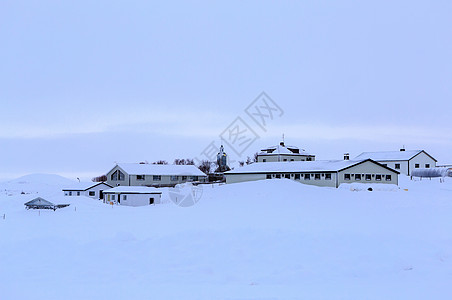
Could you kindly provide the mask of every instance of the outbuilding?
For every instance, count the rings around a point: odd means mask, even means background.
[[[104,196],[103,191],[107,189],[112,189],[110,188],[114,187],[104,182],[99,182],[95,183],[91,182],[86,183],[82,182],[83,183],[79,183],[67,188],[64,188],[63,191],[65,196],[84,196],[91,197],[91,198],[103,200]]]
[[[339,187],[340,184],[356,182],[371,183],[398,184],[398,172],[375,161],[369,159],[357,161],[346,160],[324,161],[304,161],[282,162],[256,163],[245,166],[225,173],[226,183],[233,183],[258,180],[287,178],[305,184],[328,187]]]
[[[161,202],[162,191],[156,188],[151,187],[135,186],[119,186],[104,191],[105,197],[104,202],[110,204],[115,204],[129,206],[143,206],[156,204],[160,204]]]

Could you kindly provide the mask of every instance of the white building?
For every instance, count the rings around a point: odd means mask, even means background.
[[[106,175],[107,177],[107,183],[113,186],[152,186],[156,187],[169,186],[174,186],[177,184],[187,182],[204,182],[207,180],[207,176],[194,165],[168,165],[150,164],[128,163],[121,163],[112,168]]]
[[[304,150],[294,146],[286,146],[284,142],[280,142],[279,145],[269,147],[261,150],[257,157],[257,162],[273,162],[296,161],[315,161],[315,155],[308,153]]]
[[[415,169],[426,168],[432,168],[436,167],[437,160],[423,150],[408,150],[402,149],[399,151],[367,152],[362,153],[354,159],[356,160],[371,159],[389,167],[398,171],[403,174],[407,175],[411,175],[411,171]]]
[[[110,188],[114,187],[104,182],[99,182],[95,183],[91,182],[83,183],[79,183],[67,188],[64,188],[63,191],[65,196],[85,196],[90,197],[96,199],[103,199],[103,191],[107,189],[112,189]]]
[[[305,161],[256,163],[245,166],[225,173],[226,183],[233,183],[249,181],[282,178],[291,179],[301,183],[319,186],[336,187],[343,183],[361,182],[364,183],[373,183],[398,184],[398,172],[374,161],[369,159],[357,161],[344,160],[328,161]]]
[[[162,192],[156,188],[140,186],[120,186],[104,191],[105,197],[104,202],[110,204],[116,204],[128,206],[143,206],[157,204],[161,204],[161,198]]]

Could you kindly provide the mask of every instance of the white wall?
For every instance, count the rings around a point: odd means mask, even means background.
[[[106,193],[104,202],[109,203],[113,202],[113,203],[122,205],[127,206],[135,206],[133,207],[141,206],[145,206],[150,205],[150,198],[154,198],[154,204],[161,204],[161,193],[145,194],[128,194],[126,193],[120,194]]]
[[[398,184],[398,175],[395,171],[389,170],[370,161],[368,161],[338,172],[338,181],[339,185],[342,183],[350,183],[354,182],[369,183]],[[345,174],[350,174],[350,180],[345,180]],[[356,174],[361,174],[361,180],[356,180]],[[391,180],[386,180],[386,175],[391,175]],[[368,173],[371,177],[370,180],[366,180],[366,176]],[[377,175],[381,175],[381,180],[377,180]]]

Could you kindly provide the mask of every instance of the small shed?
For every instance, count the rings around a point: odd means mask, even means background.
[[[102,200],[104,199],[103,191],[107,189],[112,189],[110,188],[114,187],[104,182],[81,182],[70,187],[64,188],[63,191],[65,196],[84,196]]]
[[[114,188],[104,191],[105,196],[104,202],[107,203],[123,205],[128,206],[143,206],[157,204],[161,204],[161,199],[162,191],[156,188],[151,187],[135,186],[119,186]]]
[[[40,197],[38,197],[26,203],[25,202],[26,209],[51,209],[55,210],[58,208],[62,208],[70,205],[68,204],[64,204],[56,205]]]

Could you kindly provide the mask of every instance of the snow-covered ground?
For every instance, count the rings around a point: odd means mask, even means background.
[[[34,175],[0,184],[0,299],[452,299],[452,177],[439,184],[439,179],[414,181],[401,176],[399,188],[374,185],[370,192],[365,185],[344,185],[338,189],[309,186],[283,179],[223,185],[204,185],[202,199],[193,207],[178,207],[169,201],[161,205],[142,207],[109,206],[90,198],[80,197],[64,197],[60,188],[72,182],[54,175]],[[39,195],[55,203],[71,203],[69,207],[53,211],[25,210],[23,204]]]

